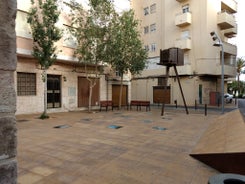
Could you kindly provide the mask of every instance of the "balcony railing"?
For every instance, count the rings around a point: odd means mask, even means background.
[[[228,37],[229,38],[235,37],[237,33],[237,23],[236,26],[234,28],[226,29],[223,31],[224,36]]]
[[[190,50],[192,46],[191,43],[191,39],[188,37],[184,38],[181,38],[176,40],[175,43],[175,47],[180,48],[184,50]]]
[[[222,0],[221,2],[221,6],[222,10],[225,10],[231,13],[237,13],[237,2],[234,0]]]
[[[219,26],[221,30],[233,28],[236,26],[235,18],[234,15],[227,13],[229,12],[223,11],[221,12],[219,12],[218,15],[217,19],[217,23]]]
[[[192,21],[192,17],[191,12],[184,12],[186,13],[181,13],[176,15],[175,20],[175,25],[180,27],[190,25]]]
[[[196,61],[196,73],[200,75],[221,75],[221,63],[220,58],[215,59],[215,58],[213,59],[201,59]],[[224,75],[227,76],[232,77],[236,76],[236,67],[234,65],[226,64],[224,66]]]
[[[229,54],[234,55],[236,56],[237,54],[237,46],[229,43],[227,42],[223,42],[223,44],[224,52]]]

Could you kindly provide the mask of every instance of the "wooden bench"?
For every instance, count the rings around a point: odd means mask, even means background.
[[[107,109],[105,110],[108,111],[108,107],[111,107],[112,111],[113,109],[113,104],[111,100],[102,100],[104,101],[100,101],[100,112],[102,109],[103,108]]]
[[[132,108],[132,106],[136,106],[137,108],[137,112],[140,108],[141,111],[141,106],[145,106],[146,107],[146,111],[149,110],[150,110],[150,101],[135,100],[131,100],[130,105],[130,111]]]

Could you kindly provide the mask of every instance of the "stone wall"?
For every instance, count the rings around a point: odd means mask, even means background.
[[[16,153],[17,141],[16,132],[17,134],[15,114],[16,108],[16,97],[14,85],[14,72],[16,69],[16,44],[15,27],[16,7],[17,5],[16,0],[0,0],[0,7],[1,8],[0,15],[0,36],[1,40],[0,45],[0,184],[13,184],[17,183],[17,168]]]

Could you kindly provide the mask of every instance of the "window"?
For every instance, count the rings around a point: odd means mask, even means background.
[[[153,14],[151,13],[156,13],[156,4],[152,4],[150,7],[150,13]]]
[[[17,95],[20,96],[25,96],[36,95],[36,74],[34,73],[26,73],[18,72],[17,75]]]
[[[32,38],[31,30],[30,26],[27,22],[27,12],[21,11],[17,11],[16,24],[16,35],[19,36],[27,38]]]
[[[158,77],[158,86],[166,86],[167,85],[167,81],[166,77]]]
[[[150,46],[150,50],[151,52],[155,52],[156,50],[156,44],[154,43],[153,42]]]
[[[185,13],[189,12],[189,5],[186,5],[182,6],[182,12]]]
[[[64,46],[74,48],[78,47],[77,46],[77,42],[75,37],[71,34],[69,29],[71,28],[70,26],[66,25],[64,25],[63,40],[64,38],[63,45]]]
[[[149,47],[150,46],[146,45],[144,47],[146,51],[149,51]]]
[[[150,30],[151,32],[155,32],[156,30],[156,24],[155,23],[150,25]]]
[[[148,15],[149,13],[149,7],[145,7],[147,8],[144,8],[144,15]]]
[[[187,31],[182,31],[181,33],[181,37],[182,39],[186,38],[190,38],[190,34],[189,30],[185,30]]]
[[[144,34],[150,33],[149,32],[149,26],[145,26],[144,29]]]
[[[122,73],[117,70],[115,73],[117,77],[121,77],[122,75],[120,74]]]

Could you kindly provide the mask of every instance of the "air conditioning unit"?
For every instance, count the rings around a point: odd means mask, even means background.
[[[179,48],[168,48],[170,49],[160,50],[160,63],[158,63],[159,65],[170,66],[175,66],[173,65],[179,66],[183,66],[184,64],[184,57],[183,50]]]

